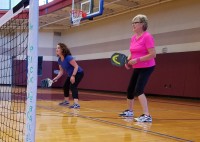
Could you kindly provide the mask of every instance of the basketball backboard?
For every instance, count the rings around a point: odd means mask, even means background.
[[[80,10],[86,13],[87,14],[85,18],[84,16],[81,20],[85,20],[87,19],[92,20],[94,17],[99,16],[103,14],[103,10],[104,0],[72,0],[72,10]]]

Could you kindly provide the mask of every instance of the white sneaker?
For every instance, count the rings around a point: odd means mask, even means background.
[[[80,105],[79,104],[75,104],[75,103],[68,108],[70,108],[79,109],[80,107]]]
[[[134,111],[126,110],[124,111],[118,115],[128,117],[133,117],[134,113],[132,112]]]
[[[134,118],[135,121],[140,122],[152,122],[152,117],[149,115],[150,116],[143,114],[139,117],[138,118]]]

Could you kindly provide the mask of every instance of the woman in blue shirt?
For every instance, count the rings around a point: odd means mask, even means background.
[[[58,104],[61,105],[65,106],[69,105],[69,89],[71,90],[73,99],[74,99],[74,104],[69,108],[80,108],[80,106],[78,102],[78,85],[82,79],[84,75],[83,69],[80,67],[72,56],[70,51],[68,47],[63,43],[58,43],[56,49],[56,53],[59,58],[58,59],[59,68],[59,72],[57,76],[53,79],[53,82],[55,82],[63,75],[64,71],[66,71],[68,75],[68,76],[65,82],[63,87],[64,93],[64,101]]]

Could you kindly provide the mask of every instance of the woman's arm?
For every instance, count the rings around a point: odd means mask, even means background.
[[[140,57],[140,61],[144,61],[149,60],[153,58],[156,58],[156,53],[155,48],[149,48],[148,50],[148,54],[144,56]]]
[[[73,58],[70,62],[70,63],[74,68],[74,72],[73,70],[72,76],[75,76],[78,70],[78,65],[74,59]]]
[[[59,72],[57,76],[53,79],[53,82],[55,82],[62,76],[64,72],[62,67],[61,66],[60,64],[59,67]]]
[[[127,58],[128,61],[131,60],[131,54],[129,54]]]
[[[72,75],[70,79],[70,82],[73,84],[75,81],[75,77],[77,73],[78,69],[78,65],[74,59],[70,61],[70,63],[74,68]]]
[[[156,57],[156,53],[155,48],[149,48],[148,50],[148,54],[139,58],[133,59],[128,62],[128,64],[132,65],[137,63],[143,61],[149,60]]]
[[[131,59],[131,54],[129,54],[127,58],[127,64],[126,62],[125,67],[128,71],[130,69],[129,62]]]

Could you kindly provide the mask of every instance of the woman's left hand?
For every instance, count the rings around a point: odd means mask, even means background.
[[[74,84],[75,82],[75,77],[73,76],[71,76],[70,80],[71,84]]]

